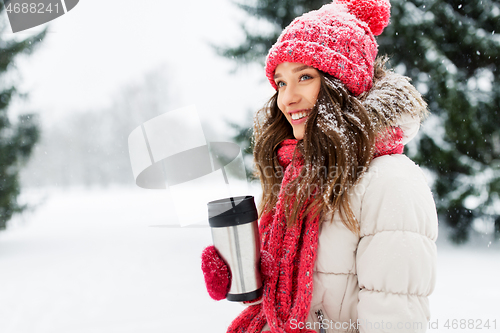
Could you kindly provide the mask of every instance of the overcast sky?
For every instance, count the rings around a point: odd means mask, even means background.
[[[164,69],[176,100],[168,107],[175,108],[195,104],[203,121],[212,121],[214,130],[220,130],[224,117],[236,121],[244,119],[246,109],[258,109],[274,92],[267,82],[262,68],[256,64],[230,74],[235,64],[216,55],[208,43],[233,45],[244,38],[238,23],[246,19],[245,14],[227,0],[193,0],[188,2],[148,0],[139,1],[125,0],[81,0],[73,10],[49,23],[49,33],[35,53],[18,61],[18,74],[22,84],[18,87],[29,92],[30,98],[27,102],[13,104],[11,110],[12,114],[31,110],[38,111],[46,124],[57,120],[69,113],[96,109],[111,104],[113,99],[124,85],[141,79],[148,72]],[[15,37],[25,37],[40,30],[40,27],[15,34]]]

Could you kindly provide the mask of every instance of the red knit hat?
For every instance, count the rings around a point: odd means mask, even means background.
[[[293,62],[305,64],[332,75],[340,80],[356,96],[370,89],[372,85],[373,71],[373,64],[377,54],[378,46],[373,35],[380,35],[389,22],[390,12],[390,4],[388,0],[335,0],[330,4],[325,5],[318,10],[309,12],[295,19],[282,33],[269,52],[266,61],[266,75],[274,88],[277,89],[274,79],[274,73],[277,66],[284,62]]]

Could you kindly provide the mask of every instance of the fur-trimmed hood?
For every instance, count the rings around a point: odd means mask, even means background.
[[[374,71],[373,86],[371,90],[361,95],[359,98],[363,105],[370,114],[374,128],[378,132],[390,126],[398,126],[404,131],[403,145],[408,142],[417,134],[421,122],[428,116],[427,104],[423,99],[421,95],[411,83],[411,79],[386,68],[384,64],[388,61],[386,57],[379,57],[376,61]]]

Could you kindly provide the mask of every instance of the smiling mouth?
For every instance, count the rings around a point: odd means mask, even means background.
[[[291,119],[293,120],[297,120],[305,117],[306,115],[307,117],[308,112],[306,111],[302,111],[300,112],[292,113],[291,115]]]

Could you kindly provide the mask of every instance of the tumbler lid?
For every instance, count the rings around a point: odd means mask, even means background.
[[[258,213],[253,196],[239,196],[237,197],[233,197],[221,199],[209,202],[207,205],[208,207],[209,223],[211,227],[228,227],[252,222],[258,219]]]

